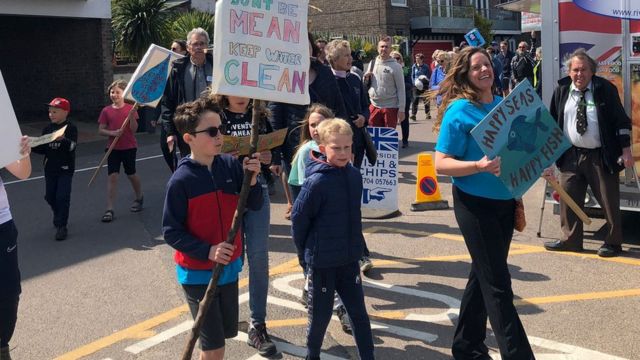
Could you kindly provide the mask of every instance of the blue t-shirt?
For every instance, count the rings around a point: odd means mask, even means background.
[[[494,100],[490,103],[477,105],[465,99],[458,99],[449,104],[443,118],[435,150],[454,157],[459,160],[468,161],[478,161],[485,155],[469,132],[503,99],[498,96],[494,96]],[[493,199],[500,199],[504,200],[514,198],[498,177],[486,172],[482,172],[471,175],[459,177],[452,177],[452,183],[464,192],[473,195]]]

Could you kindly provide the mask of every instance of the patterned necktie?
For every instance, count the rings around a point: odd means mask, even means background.
[[[586,107],[586,103],[585,94],[588,89],[580,92],[580,96],[578,102],[576,117],[576,129],[579,134],[582,135],[586,132],[588,124],[587,121]]]

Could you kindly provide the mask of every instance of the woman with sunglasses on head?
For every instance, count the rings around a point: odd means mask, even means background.
[[[268,151],[261,152],[260,161],[262,169],[258,177],[258,182],[262,187],[263,204],[259,209],[246,211],[243,219],[244,241],[249,268],[250,319],[247,343],[258,350],[261,356],[273,356],[276,352],[275,344],[270,340],[266,327],[266,308],[269,278],[268,249],[268,242],[270,230],[270,202],[268,188],[268,181],[273,182],[272,175],[279,176],[281,171],[281,160],[279,147]],[[222,95],[213,95],[213,100],[221,109],[220,113],[224,135],[241,137],[251,135],[251,130],[253,111],[260,111],[259,134],[266,134],[273,131],[271,125],[268,121],[268,112],[264,109],[254,109],[250,98]],[[237,156],[237,151],[231,154]]]
[[[437,92],[440,87],[440,83],[445,79],[448,61],[450,60],[449,55],[446,51],[439,51],[437,58],[437,64],[430,79],[429,88],[432,91]],[[436,101],[436,105],[440,106],[442,99],[441,95],[436,95],[435,99]]]
[[[503,98],[493,95],[494,76],[491,59],[484,49],[477,47],[466,47],[456,57],[437,93],[443,97],[434,128],[440,132],[435,149],[435,164],[438,174],[451,176],[455,217],[471,257],[471,268],[468,281],[462,297],[458,322],[453,339],[452,353],[455,360],[490,359],[485,342],[488,317],[503,360],[534,360],[534,355],[513,302],[513,293],[507,259],[514,228],[515,199],[498,177],[500,173],[500,158],[488,159],[469,133]]]

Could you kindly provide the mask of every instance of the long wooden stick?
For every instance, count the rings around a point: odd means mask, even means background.
[[[124,132],[126,126],[129,126],[130,118],[133,112],[137,110],[139,104],[136,102],[133,107],[128,114],[120,129],[122,130],[114,139],[110,146],[98,165],[87,186],[90,187],[110,154],[113,150],[119,139]]]
[[[183,360],[191,360],[194,347],[208,309],[214,297],[220,275],[223,269],[224,265],[217,263],[214,269],[205,294],[199,305],[199,309],[189,336],[186,347],[181,358]],[[248,196],[250,191],[252,172],[245,169],[243,181],[236,210],[233,218],[231,227],[227,236],[225,242],[232,245],[236,235],[240,228]],[[253,156],[257,149],[259,134],[259,122],[261,114],[262,101],[258,100],[254,100],[252,119],[249,157]]]
[[[566,191],[562,188],[560,184],[554,180],[548,180],[548,182],[559,195],[562,200],[569,206],[580,219],[584,224],[591,225],[591,220],[584,212],[579,205],[578,206],[575,202]]]

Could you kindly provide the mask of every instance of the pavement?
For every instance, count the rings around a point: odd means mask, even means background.
[[[139,134],[138,170],[143,182],[146,209],[140,214],[127,213],[132,194],[123,177],[118,197],[115,220],[112,224],[100,224],[106,176],[99,177],[91,189],[85,186],[102,153],[103,141],[87,141],[79,150],[74,186],[69,240],[59,243],[54,241],[49,212],[42,199],[43,187],[38,159],[30,182],[8,182],[7,189],[20,234],[20,262],[23,275],[23,289],[18,326],[11,346],[14,359],[91,359],[102,360],[141,359],[175,359],[181,356],[192,321],[180,287],[176,284],[171,249],[162,241],[160,224],[165,184],[170,174],[159,154],[158,135]],[[595,219],[585,230],[585,253],[546,253],[541,242],[560,238],[559,217],[553,214],[551,204],[541,207],[545,188],[540,180],[524,197],[528,227],[514,236],[509,259],[516,306],[538,359],[618,360],[640,358],[639,326],[640,272],[639,220],[636,214],[625,215],[625,256],[605,260],[594,253],[602,243],[602,219]],[[367,309],[371,317],[377,359],[451,359],[450,347],[460,302],[471,262],[451,209],[413,213],[410,208],[415,196],[416,158],[420,152],[432,151],[436,136],[431,133],[431,123],[421,111],[416,122],[412,121],[410,147],[399,150],[399,215],[391,219],[363,220],[365,235],[375,266],[364,278]],[[290,236],[290,222],[284,219],[286,205],[281,187],[271,199],[270,264],[270,283],[267,326],[280,351],[274,359],[304,359],[307,317],[305,309],[298,302],[303,280]],[[248,310],[248,273],[246,265],[240,277],[240,335],[227,341],[226,359],[260,359],[255,350],[245,344]],[[336,317],[328,327],[323,346],[323,359],[357,359],[357,350],[351,336],[343,332]],[[452,204],[449,178],[438,176],[441,196]],[[493,359],[500,359],[495,341],[490,331],[487,340]],[[85,140],[98,131],[96,124],[87,124]]]

